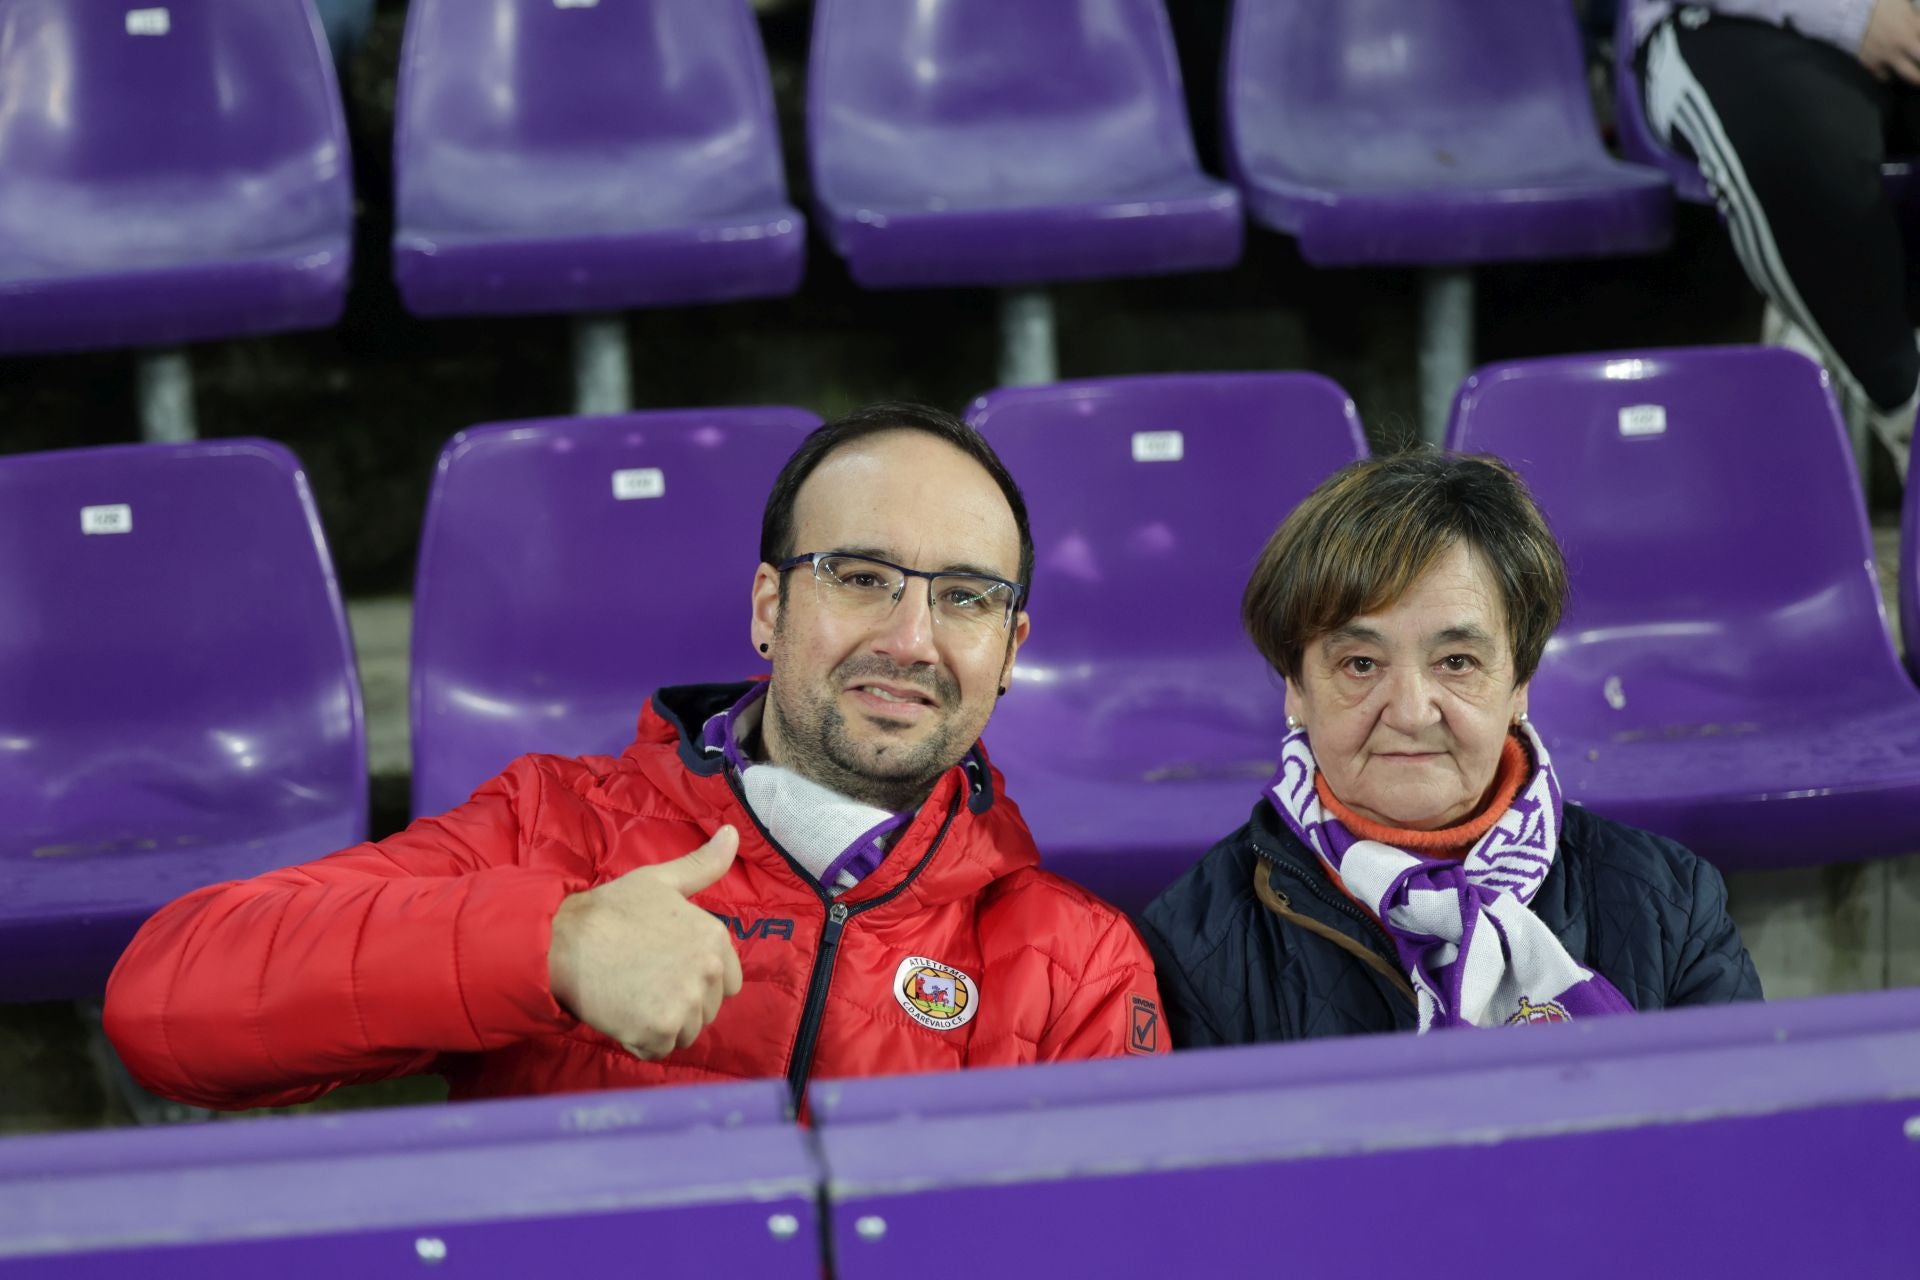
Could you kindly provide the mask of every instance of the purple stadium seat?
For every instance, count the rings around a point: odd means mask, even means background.
[[[196,445],[116,447],[0,458],[0,616],[11,620],[0,631],[0,809],[9,815],[0,839],[0,1000],[97,997],[118,954],[147,914],[190,889],[319,856],[365,838],[367,777],[361,703],[345,619],[312,500],[296,459],[275,443],[230,440]]]
[[[764,51],[747,0],[628,0],[565,4],[554,0],[414,0],[410,7],[396,105],[394,270],[407,307],[418,315],[614,310],[789,294],[799,286],[804,263],[804,220],[788,203]]]
[[[340,315],[349,260],[352,209],[347,144],[338,90],[320,29],[306,0],[165,0],[164,7],[74,0],[12,0],[0,6],[0,353],[159,345],[327,325]]]
[[[1859,860],[1920,851],[1920,694],[1902,671],[1888,634],[1866,517],[1839,415],[1819,367],[1792,351],[1754,347],[1598,355],[1494,365],[1467,379],[1455,408],[1450,447],[1503,456],[1524,474],[1568,555],[1573,598],[1532,687],[1532,717],[1550,745],[1567,796],[1602,814],[1676,838],[1724,869],[1766,868]]]
[[[436,1274],[504,1279],[595,1271],[611,1274],[703,1275],[740,1269],[744,1274],[812,1280],[821,1274],[819,1175],[804,1132],[784,1122],[783,1089],[769,1081],[498,1104],[466,1104],[420,1110],[17,1140],[43,1162],[37,1169],[0,1142],[0,1268],[12,1275],[71,1278],[124,1274],[155,1280],[268,1275],[284,1280]]]
[[[862,286],[1007,285],[1223,268],[1239,260],[1243,231],[1238,195],[1198,170],[1163,0],[816,0],[809,78],[809,129],[815,200],[826,234]]]
[[[993,444],[1028,497],[1035,545],[1032,637],[1020,654],[1013,690],[996,711],[985,742],[1035,835],[1046,867],[1081,882],[1123,908],[1138,910],[1214,843],[1244,822],[1272,772],[1284,726],[1283,688],[1239,629],[1239,601],[1252,565],[1280,520],[1325,476],[1367,453],[1358,418],[1345,392],[1317,374],[1260,373],[1137,377],[994,391],[976,401],[968,416]]]
[[[1347,0],[1331,8],[1317,0],[1235,0],[1226,71],[1225,128],[1229,166],[1258,221],[1298,238],[1303,257],[1316,264],[1459,264],[1657,251],[1670,239],[1670,195],[1660,173],[1608,158],[1595,129],[1573,8],[1562,0]]]
[[[724,408],[504,423],[473,428],[454,437],[442,451],[429,503],[415,585],[412,678],[413,812],[424,815],[449,810],[516,757],[527,752],[618,753],[631,741],[641,704],[659,685],[741,679],[766,669],[748,641],[749,597],[764,499],[782,463],[819,419],[790,408]]]
[[[1694,204],[1712,204],[1711,192],[1697,165],[1657,141],[1647,117],[1640,82],[1634,68],[1635,49],[1632,38],[1632,0],[1620,0],[1614,32],[1615,119],[1620,151],[1630,161],[1659,169],[1666,173],[1678,198]],[[1920,202],[1920,177],[1910,159],[1902,158],[1883,165],[1883,174],[1896,200],[1904,204]]]
[[[1581,1036],[1572,1028],[1237,1048],[1102,1065],[1144,1078],[1195,1074],[1198,1089],[1115,1090],[1089,1099],[1046,1088],[1000,1109],[973,1104],[1040,1076],[1084,1077],[1084,1063],[919,1078],[920,1092],[897,1114],[820,1125],[831,1252],[839,1280],[1083,1275],[1522,1276],[1900,1276],[1912,1272],[1911,1201],[1920,1170],[1920,1016],[1912,992],[1881,992],[1885,1016],[1803,1037],[1796,1023],[1825,1002],[1806,1001],[1738,1019],[1770,1023],[1765,1034],[1702,1034],[1734,1010],[1695,1009],[1597,1021]],[[1219,1067],[1237,1054],[1255,1068],[1221,1088]],[[1395,1206],[1443,1189],[1448,1205],[1408,1213]],[[931,1223],[963,1233],[953,1248],[928,1248]]]

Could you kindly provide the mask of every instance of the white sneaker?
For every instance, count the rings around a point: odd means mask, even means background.
[[[1916,415],[1920,410],[1920,387],[1906,404],[1891,410],[1880,410],[1860,389],[1852,377],[1829,360],[1809,333],[1769,299],[1763,312],[1760,342],[1765,345],[1782,347],[1805,355],[1828,370],[1844,418],[1857,431],[1861,425],[1889,451],[1903,485],[1906,480]],[[1920,330],[1916,331],[1916,342],[1920,344]]]
[[[1911,444],[1915,428],[1916,413],[1920,411],[1920,387],[1913,396],[1901,406],[1891,410],[1880,410],[1869,402],[1865,404],[1867,425],[1871,434],[1881,442],[1891,455],[1902,484],[1907,481]]]
[[[1763,312],[1760,341],[1762,345],[1782,347],[1801,353],[1823,366],[1827,366],[1827,359],[1810,334],[1784,312],[1772,301],[1768,299]]]

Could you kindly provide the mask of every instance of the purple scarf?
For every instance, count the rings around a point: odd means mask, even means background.
[[[1561,827],[1562,797],[1547,752],[1529,724],[1518,727],[1535,768],[1511,806],[1461,860],[1426,857],[1374,841],[1356,839],[1320,802],[1315,785],[1317,768],[1304,729],[1288,734],[1268,797],[1281,817],[1358,901],[1372,909],[1385,928],[1417,995],[1420,1033],[1436,1027],[1522,1025],[1633,1011],[1631,1005],[1605,977],[1578,964],[1528,905],[1554,865]]]

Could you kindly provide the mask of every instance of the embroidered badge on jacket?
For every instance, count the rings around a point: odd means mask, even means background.
[[[911,1019],[927,1028],[943,1031],[961,1026],[974,1017],[978,1004],[978,989],[973,979],[960,970],[923,956],[908,956],[898,967],[893,986],[894,996]]]

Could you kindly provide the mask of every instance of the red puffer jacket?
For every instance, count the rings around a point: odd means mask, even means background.
[[[457,1099],[785,1075],[797,1099],[809,1076],[852,1076],[1165,1051],[1150,958],[1126,917],[1078,887],[1039,869],[1029,831],[980,751],[948,772],[877,870],[833,900],[768,838],[746,809],[735,777],[692,743],[706,717],[735,703],[744,685],[665,689],[643,710],[638,740],[618,758],[522,757],[459,808],[384,840],[252,879],[199,889],[156,913],[127,948],[107,987],[105,1028],[137,1080],[158,1094],[214,1108],[284,1105],[313,1098],[338,1085],[438,1070]],[[551,921],[562,897],[695,849],[727,822],[740,831],[739,855],[725,877],[691,900],[731,925],[745,982],[693,1046],[645,1063],[556,1005],[547,980]]]

